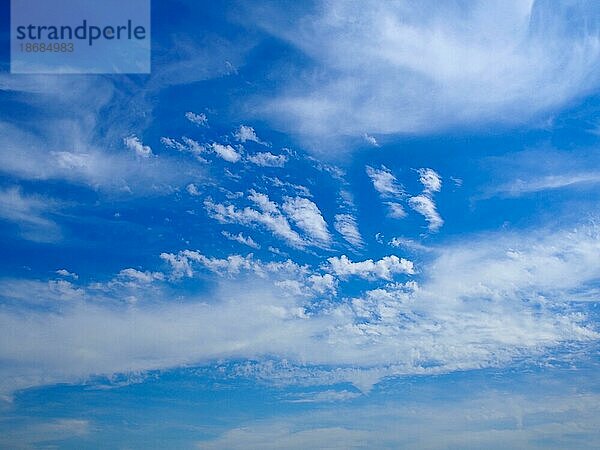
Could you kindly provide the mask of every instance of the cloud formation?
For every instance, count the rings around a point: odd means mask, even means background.
[[[124,143],[130,150],[134,151],[136,155],[145,158],[147,158],[153,155],[151,148],[148,146],[143,144],[137,136],[134,135],[124,138]]]
[[[340,257],[332,257],[328,258],[329,270],[337,276],[344,278],[351,276],[355,276],[367,279],[378,279],[391,280],[395,274],[414,274],[414,266],[412,262],[403,258],[400,258],[394,255],[386,256],[379,260],[375,261],[371,259],[358,262],[352,262],[345,254]]]
[[[301,197],[286,197],[282,206],[283,210],[293,223],[301,230],[302,230],[309,239],[316,244],[322,244],[327,245],[331,240],[331,236],[328,230],[327,224],[324,219],[319,209],[315,203],[308,199]]]
[[[397,197],[404,195],[404,188],[398,183],[396,178],[393,174],[390,169],[382,165],[379,169],[370,166],[366,166],[366,173],[370,178],[376,191],[384,198]]]
[[[185,112],[185,117],[191,122],[197,125],[202,126],[207,126],[208,121],[207,116],[203,113],[198,114],[191,112]]]
[[[287,81],[276,96],[269,99],[262,113],[279,126],[303,136],[316,147],[316,143],[331,136],[360,136],[364,133],[425,133],[455,126],[495,123],[518,124],[561,106],[597,87],[600,80],[597,74],[600,63],[600,12],[593,2],[505,1],[446,2],[443,7],[428,1],[416,3],[405,0],[394,2],[352,2],[334,1],[318,1],[314,6],[293,11],[294,19],[290,18],[291,11],[275,5],[244,13],[245,19],[249,13],[260,27],[307,55],[314,64],[303,68],[303,75]]]
[[[61,234],[60,229],[56,222],[49,218],[50,214],[58,209],[60,205],[57,201],[36,195],[25,195],[20,187],[15,186],[4,189],[0,188],[0,220],[5,220],[16,224],[19,228],[21,236],[28,240],[39,242],[53,242],[61,238]]]
[[[258,210],[248,207],[239,209],[232,205],[227,205],[215,203],[209,197],[204,201],[204,205],[210,217],[215,219],[222,223],[236,223],[247,226],[255,224],[261,225],[270,231],[277,237],[284,240],[287,244],[293,247],[300,248],[304,247],[306,243],[298,233],[292,229],[290,224],[281,212],[278,205],[270,200],[267,195],[259,193],[252,190],[247,198],[258,206]]]
[[[276,167],[280,168],[284,166],[288,159],[285,155],[275,155],[269,152],[260,152],[258,153],[247,157],[248,161],[252,162],[252,163],[262,167]]]
[[[354,246],[358,247],[362,247],[364,244],[361,234],[360,234],[356,220],[353,215],[349,214],[337,214],[334,219],[334,227],[337,232],[340,233],[345,240]]]
[[[264,145],[269,145],[267,143],[262,141],[257,135],[253,127],[242,125],[234,132],[234,136],[239,142],[244,143],[249,141]]]
[[[326,266],[332,273],[320,273],[290,261],[262,263],[251,256],[231,255],[226,258],[208,257],[195,251],[161,255],[173,268],[186,276],[195,276],[193,264],[226,278],[236,277],[236,283],[219,283],[217,289],[203,296],[173,302],[166,291],[155,291],[164,282],[152,272],[127,270],[106,285],[57,284],[18,280],[0,280],[0,294],[6,301],[23,299],[43,305],[61,304],[61,309],[51,313],[39,307],[28,309],[27,316],[8,308],[0,312],[0,328],[7,331],[0,343],[0,357],[6,362],[0,370],[0,389],[4,392],[41,383],[82,380],[90,375],[165,368],[232,358],[261,359],[270,354],[300,365],[292,371],[267,366],[255,368],[268,379],[296,382],[304,377],[320,384],[350,381],[366,391],[382,377],[398,374],[438,373],[507,364],[514,358],[540,358],[547,350],[563,343],[584,343],[600,339],[583,313],[570,307],[570,298],[595,300],[593,281],[600,278],[600,239],[596,228],[583,227],[576,231],[516,235],[499,234],[479,237],[436,250],[436,256],[419,282],[390,282],[333,302],[321,303],[323,289],[334,295],[335,277],[363,276],[373,281],[413,273],[412,263],[395,257],[353,262],[346,258],[331,258]],[[131,307],[128,297],[132,289],[142,289],[144,306]]]
[[[212,143],[210,147],[214,153],[222,159],[231,163],[236,163],[241,160],[241,155],[230,145],[224,145],[217,143]]]

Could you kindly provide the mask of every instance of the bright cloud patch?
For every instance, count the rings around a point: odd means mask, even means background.
[[[217,143],[212,143],[211,148],[214,153],[222,159],[229,162],[234,163],[238,162],[241,158],[241,155],[230,145],[224,145]]]
[[[425,195],[421,195],[409,198],[409,204],[415,211],[424,216],[424,217],[428,223],[428,227],[430,231],[437,231],[444,223],[437,210],[435,204],[431,198]]]
[[[208,120],[205,114],[203,113],[198,114],[191,112],[185,112],[185,117],[191,122],[197,125],[202,126],[206,126],[208,122]]]
[[[258,206],[259,210],[248,207],[240,209],[236,208],[232,205],[227,205],[215,203],[210,199],[205,200],[204,204],[209,215],[222,223],[238,223],[244,225],[251,225],[255,224],[262,225],[276,236],[282,239],[292,247],[305,247],[305,242],[297,232],[292,229],[288,221],[282,214],[277,204],[270,201],[266,195],[252,191],[248,198]]]
[[[261,152],[254,155],[250,155],[247,159],[254,164],[264,167],[284,167],[285,164],[288,158],[284,155],[275,155],[269,152]]]
[[[357,262],[351,262],[345,254],[340,257],[334,257],[328,258],[329,268],[332,273],[343,278],[354,276],[367,279],[374,278],[389,280],[396,274],[414,274],[414,267],[412,262],[394,255],[387,256],[378,261],[368,260]]]
[[[597,24],[599,13],[593,2],[569,3],[537,2],[450,2],[443,8],[432,8],[428,1],[415,4],[407,1],[354,3],[341,1],[317,2],[316,8],[308,8],[300,17],[283,7],[253,13],[253,18],[264,30],[287,42],[306,55],[318,77],[309,69],[304,77],[282,78],[283,87],[277,94],[268,96],[269,103],[263,114],[274,122],[306,137],[308,142],[320,142],[332,136],[360,136],[365,129],[375,133],[425,133],[450,127],[486,123],[519,124],[560,106],[597,87],[600,80],[597,76],[589,76],[600,64],[597,27],[587,28],[584,24],[590,20]]]
[[[384,197],[394,197],[401,196],[404,192],[403,187],[399,185],[396,178],[387,167],[383,166],[379,169],[367,166],[366,171],[372,182],[374,187],[379,194]]]
[[[329,243],[331,239],[328,229],[327,224],[323,218],[317,205],[308,199],[299,197],[293,198],[286,198],[282,206],[283,210],[286,214],[300,229],[304,231],[311,240],[325,244]]]
[[[134,151],[136,155],[141,156],[139,157],[147,158],[153,155],[152,151],[150,147],[142,143],[137,136],[133,135],[127,137],[123,140],[128,149]]]
[[[423,185],[426,193],[432,194],[432,193],[441,191],[442,183],[441,178],[438,173],[433,170],[434,169],[425,168],[421,169],[417,169],[420,177],[419,180]]]
[[[268,144],[259,139],[255,131],[251,126],[241,125],[234,134],[235,138],[242,143],[249,141],[265,145]]]

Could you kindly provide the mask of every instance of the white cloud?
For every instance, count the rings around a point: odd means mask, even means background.
[[[199,196],[201,195],[200,192],[195,184],[191,183],[186,186],[186,190],[190,195],[195,196]]]
[[[358,136],[366,129],[374,133],[425,133],[454,126],[493,123],[519,124],[567,104],[571,100],[594,90],[599,84],[600,42],[598,28],[583,25],[599,18],[593,2],[501,1],[447,2],[442,9],[429,2],[351,2],[336,0],[318,2],[314,8],[307,8],[304,16],[291,18],[286,8],[275,6],[244,12],[244,20],[251,14],[253,22],[302,51],[314,65],[303,67],[305,76],[286,79],[276,96],[263,102],[267,105],[261,112],[279,126],[304,136],[311,143],[322,148],[324,139],[333,136]]]
[[[269,145],[266,143],[259,139],[255,131],[251,126],[241,125],[238,129],[234,134],[234,137],[239,141],[243,143],[249,141],[258,143],[264,145]]]
[[[5,448],[20,449],[40,448],[54,442],[86,436],[92,432],[93,428],[88,420],[76,418],[54,418],[48,419],[36,418],[25,423],[13,423],[3,429],[2,436],[0,436],[0,446]]]
[[[181,253],[177,255],[169,253],[164,252],[160,254],[160,258],[166,262],[170,265],[176,278],[179,278],[183,276],[189,277],[193,277],[193,271],[189,259],[186,255]]]
[[[388,168],[382,165],[380,169],[377,169],[370,166],[366,166],[366,172],[371,179],[374,187],[379,194],[383,197],[393,197],[402,196],[404,193],[403,187],[397,183],[397,179]]]
[[[337,282],[335,278],[330,274],[313,274],[308,277],[306,281],[312,291],[319,295],[328,294],[336,295]]]
[[[270,423],[266,425],[254,424],[250,427],[242,427],[229,430],[219,437],[211,442],[207,441],[198,444],[198,448],[209,450],[226,448],[231,449],[262,449],[267,450],[321,448],[332,450],[342,450],[356,448],[361,448],[370,436],[367,432],[356,429],[347,429],[343,427],[330,427],[314,426],[301,430],[294,429],[282,423]]]
[[[187,151],[186,150],[186,149],[185,145],[184,145],[172,138],[166,137],[161,137],[160,142],[164,145],[170,148],[175,149],[181,152]]]
[[[232,205],[227,205],[215,203],[209,198],[205,200],[204,204],[209,216],[217,220],[222,223],[236,223],[247,226],[255,224],[262,225],[270,231],[277,237],[284,240],[287,244],[293,247],[300,248],[304,247],[306,243],[297,232],[292,229],[288,221],[281,213],[277,204],[269,200],[266,195],[252,191],[248,197],[254,203],[259,206],[260,211],[247,207],[239,209]]]
[[[212,143],[211,148],[218,156],[226,161],[233,163],[237,162],[241,159],[241,155],[230,145],[224,145],[217,143]]]
[[[191,122],[197,125],[202,126],[206,126],[207,124],[207,118],[205,114],[203,113],[198,114],[191,112],[185,112],[185,117]]]
[[[337,294],[337,280],[329,273],[322,274],[311,271],[307,265],[300,265],[292,260],[264,262],[255,258],[252,253],[245,256],[237,254],[230,255],[225,258],[207,257],[198,251],[190,250],[183,250],[176,255],[163,253],[161,257],[171,265],[174,279],[180,278],[184,276],[191,277],[195,275],[193,267],[197,264],[208,270],[221,276],[239,275],[245,273],[252,273],[260,278],[267,279],[282,290],[281,295],[291,295],[299,297],[315,295],[324,296]],[[296,313],[303,315],[301,311],[297,309]]]
[[[367,279],[380,279],[391,280],[395,274],[414,274],[414,267],[412,262],[403,258],[400,258],[394,255],[386,256],[376,262],[371,259],[358,262],[352,262],[345,254],[340,257],[332,257],[328,258],[328,265],[324,267],[337,276],[344,278],[351,276],[356,276]]]
[[[72,278],[72,279],[76,280],[80,277],[75,273],[69,272],[68,270],[64,269],[60,269],[56,271],[56,274],[60,275],[60,276]]]
[[[173,161],[166,158],[147,158],[144,164],[139,164],[133,152],[113,153],[84,141],[83,137],[70,135],[71,130],[64,130],[64,137],[58,142],[36,136],[31,133],[0,123],[0,172],[20,179],[35,180],[59,180],[74,184],[86,186],[96,190],[134,194],[169,191],[173,185],[180,183],[180,174],[182,170],[199,178],[203,176],[202,171],[188,167],[180,161]],[[68,146],[63,144],[72,139]],[[66,146],[70,151],[64,151]]]
[[[183,143],[179,142],[173,138],[165,137],[161,137],[161,143],[167,147],[171,148],[183,153],[189,153],[193,155],[198,161],[203,162],[208,162],[201,155],[206,151],[205,147],[196,141],[187,137],[183,136],[182,139]]]
[[[282,209],[295,225],[305,233],[311,241],[317,244],[328,244],[331,240],[331,236],[328,230],[327,224],[323,218],[321,212],[315,203],[306,198],[298,197],[293,198],[289,197],[285,197]]]
[[[555,175],[548,175],[541,177],[535,177],[531,179],[519,179],[494,188],[494,194],[507,195],[505,196],[516,197],[532,193],[550,190],[579,187],[587,185],[591,187],[600,183],[600,172],[582,172],[580,173],[574,173]]]
[[[388,216],[395,219],[401,219],[406,218],[407,214],[402,205],[398,203],[394,202],[385,202],[388,207]]]
[[[393,247],[400,248],[404,248],[410,251],[423,252],[427,252],[432,250],[430,248],[413,240],[401,237],[394,237],[387,243]]]
[[[226,231],[222,231],[221,234],[228,239],[256,249],[260,249],[260,245],[254,241],[251,237],[244,236],[241,232],[236,235],[230,233]]]
[[[247,421],[222,432],[219,436],[203,440],[197,447],[207,450],[226,448],[231,450],[246,449],[271,449],[284,448],[292,450],[311,448],[344,449],[381,448],[414,448],[416,442],[419,449],[436,450],[447,448],[484,448],[494,450],[517,448],[537,450],[560,450],[574,447],[589,450],[596,449],[600,436],[597,425],[600,397],[586,381],[582,383],[586,388],[573,389],[573,382],[532,371],[528,376],[517,375],[514,380],[517,387],[509,389],[487,379],[485,383],[470,378],[469,383],[435,377],[435,384],[422,379],[418,385],[411,385],[410,394],[406,395],[397,384],[393,387],[400,390],[398,397],[380,403],[375,399],[356,402],[337,403],[268,419]],[[351,401],[354,393],[349,391],[324,391],[313,395],[348,397]],[[303,394],[297,400],[310,399],[312,394]]]
[[[309,289],[300,297],[277,286],[277,282],[285,281],[314,284],[313,298],[317,303],[323,300],[316,287],[330,286],[334,280],[323,276],[291,261],[265,264],[248,257],[211,258],[192,251],[160,255],[176,269],[193,277],[192,263],[224,275],[237,277],[234,284],[228,278],[209,293],[179,300],[172,288],[130,307],[117,285],[109,291],[63,282],[64,287],[28,280],[15,281],[0,280],[0,294],[5,301],[12,300],[12,307],[0,310],[0,358],[6,362],[0,369],[0,392],[47,383],[82,381],[88,376],[157,369],[224,360],[252,359],[258,366],[240,367],[239,373],[283,383],[333,384],[350,381],[365,392],[382,377],[407,374],[439,374],[457,370],[504,366],[515,360],[547,361],[548,350],[564,344],[578,345],[600,340],[584,310],[571,308],[569,299],[596,301],[595,284],[600,277],[600,234],[595,227],[583,227],[574,231],[469,236],[462,242],[434,250],[434,258],[418,283],[389,283],[350,298],[337,298],[322,308],[305,309],[310,304]],[[390,257],[377,261],[352,262],[343,257],[331,260],[341,274],[391,278],[392,272],[406,273],[413,268],[405,261]],[[23,309],[35,298],[61,303],[61,309],[48,313],[46,308]],[[287,361],[282,367],[265,363],[266,355]],[[100,302],[94,295],[96,289],[111,296]],[[561,359],[562,352],[552,351],[553,357]],[[251,276],[261,269],[264,277]],[[574,356],[567,350],[565,359]]]
[[[441,178],[437,172],[432,169],[428,168],[423,168],[416,170],[419,174],[421,183],[424,187],[424,193],[432,194],[441,190],[442,184]]]
[[[269,152],[260,152],[256,154],[248,156],[247,160],[259,166],[266,167],[278,167],[280,168],[284,166],[288,159],[286,155],[275,155]]]
[[[367,142],[373,146],[378,147],[380,146],[377,141],[376,138],[366,133],[362,135],[366,142]]]
[[[134,151],[136,155],[141,156],[139,157],[147,158],[153,155],[152,151],[150,147],[142,143],[136,135],[132,135],[127,137],[123,140],[128,149]]]
[[[442,226],[444,222],[437,211],[436,206],[432,199],[426,195],[419,195],[414,197],[409,198],[408,203],[415,211],[424,216],[428,224],[429,231],[436,232]]]
[[[351,244],[357,247],[362,247],[364,244],[362,237],[360,234],[356,220],[353,215],[349,214],[337,214],[334,219],[334,226],[335,230],[343,236],[343,238]]]
[[[164,280],[164,276],[162,273],[158,272],[140,271],[136,269],[132,268],[127,268],[119,271],[118,277],[126,281],[130,281],[144,283],[150,283],[154,281],[159,281]]]
[[[0,189],[0,220],[6,220],[15,223],[19,227],[22,237],[29,240],[40,242],[54,242],[61,238],[61,232],[59,226],[47,216],[59,207],[58,203],[52,199],[42,197],[35,195],[24,195],[20,187],[11,187],[4,189]]]

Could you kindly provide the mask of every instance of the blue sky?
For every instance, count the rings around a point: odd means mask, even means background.
[[[1,15],[3,43],[0,81],[0,448],[432,448],[596,448],[600,445],[599,320],[600,266],[599,190],[600,176],[600,8],[592,1],[380,2],[152,2],[152,73],[148,75],[9,75],[8,11]]]

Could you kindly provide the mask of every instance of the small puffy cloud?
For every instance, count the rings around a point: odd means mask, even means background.
[[[189,259],[185,255],[179,254],[178,255],[164,252],[160,254],[160,258],[170,265],[172,269],[175,278],[181,278],[182,276],[193,277],[193,271]]]
[[[127,268],[119,271],[118,278],[126,281],[144,283],[142,284],[150,283],[154,281],[160,281],[164,280],[164,275],[159,272],[153,272],[145,271],[143,272],[133,268]]]
[[[378,147],[380,146],[375,137],[372,136],[366,133],[362,135],[364,136],[363,137],[366,142],[373,146]]]
[[[414,266],[412,262],[403,258],[400,258],[394,255],[387,256],[377,261],[370,259],[358,262],[352,262],[345,254],[340,257],[332,257],[328,258],[328,264],[327,268],[335,275],[344,278],[351,276],[356,276],[366,279],[380,279],[391,280],[394,274],[414,274]]]
[[[374,168],[370,166],[366,166],[366,170],[367,174],[371,179],[374,187],[382,197],[394,197],[403,195],[404,191],[401,185],[398,184],[396,178],[388,168],[382,165],[380,169]]]
[[[388,215],[389,217],[397,219],[401,219],[406,218],[407,214],[402,205],[398,203],[392,202],[387,202],[388,210],[389,208]]]
[[[128,149],[133,150],[139,157],[147,158],[153,155],[151,148],[148,146],[143,144],[137,136],[133,135],[124,138],[124,143]]]
[[[226,231],[222,231],[221,233],[224,237],[228,239],[256,249],[260,249],[260,245],[254,241],[251,237],[244,236],[241,232],[235,235]]]
[[[248,156],[247,160],[259,166],[266,167],[284,167],[284,166],[288,159],[286,155],[275,155],[269,152],[261,152],[254,155]]]
[[[222,159],[229,162],[234,163],[238,162],[241,158],[241,155],[230,145],[224,145],[217,143],[212,143],[211,146],[212,151],[218,155]]]
[[[334,219],[334,227],[337,232],[341,234],[346,241],[353,245],[357,247],[361,247],[364,243],[359,231],[356,220],[353,215],[349,214],[337,214]]]
[[[186,186],[186,190],[190,195],[195,196],[199,196],[200,194],[200,192],[195,184],[191,183]]]
[[[207,118],[205,114],[201,113],[197,114],[192,112],[185,112],[185,117],[191,122],[197,125],[202,126],[206,126],[207,124]]]
[[[420,196],[411,197],[408,202],[412,209],[425,217],[425,219],[428,223],[429,230],[433,232],[438,231],[444,222],[437,211],[436,206],[432,199],[426,195],[418,195]]]
[[[417,170],[420,176],[419,180],[424,187],[424,192],[431,194],[435,192],[439,192],[441,190],[442,184],[441,178],[437,172],[432,169],[428,168],[422,168]]]
[[[56,271],[56,275],[57,274],[61,276],[71,278],[75,280],[76,280],[80,277],[75,273],[69,272],[69,271],[63,268]]]
[[[305,198],[299,197],[292,198],[288,197],[284,198],[283,210],[296,226],[302,230],[312,241],[324,244],[327,244],[332,240],[327,225],[319,209],[315,203]]]
[[[243,143],[247,141],[255,142],[264,145],[268,145],[267,143],[262,141],[256,134],[255,130],[251,126],[241,125],[234,134],[234,137],[239,141]]]

